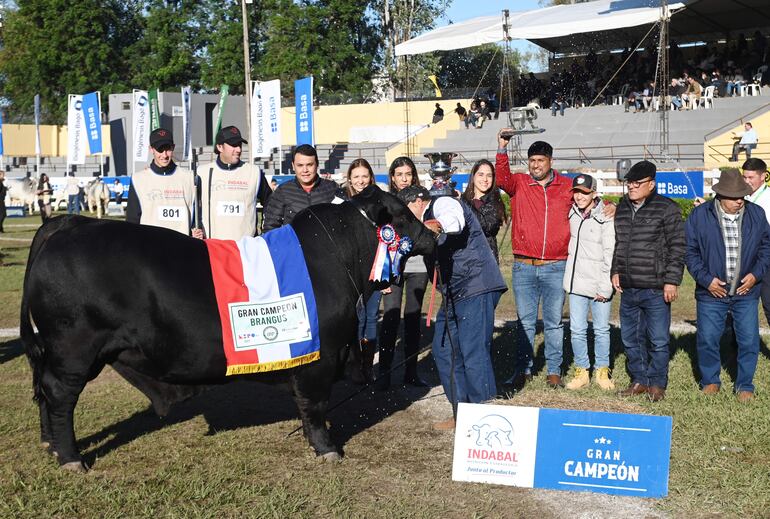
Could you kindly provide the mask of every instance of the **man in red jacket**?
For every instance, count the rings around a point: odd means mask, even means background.
[[[565,294],[562,286],[570,236],[568,216],[572,200],[570,180],[551,168],[553,149],[547,142],[536,141],[528,149],[528,173],[511,173],[507,152],[510,136],[504,128],[498,135],[499,146],[496,157],[496,177],[498,186],[511,196],[512,243],[514,258],[512,277],[512,285],[519,322],[519,331],[516,372],[512,380],[514,389],[519,391],[532,377],[535,329],[541,299],[544,326],[545,352],[548,385],[553,388],[563,387],[561,372],[563,353],[563,336],[562,313]]]

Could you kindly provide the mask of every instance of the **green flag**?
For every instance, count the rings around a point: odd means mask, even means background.
[[[149,91],[150,117],[150,132],[160,128],[159,92],[158,88]]]
[[[225,84],[221,86],[220,94],[220,98],[218,108],[218,113],[216,125],[214,131],[214,135],[220,130],[222,121],[222,117],[224,110],[225,105],[229,92],[229,86]]]

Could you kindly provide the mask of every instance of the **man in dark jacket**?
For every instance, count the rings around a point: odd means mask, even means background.
[[[728,312],[732,313],[734,330],[738,347],[737,370],[734,391],[740,402],[752,400],[754,393],[753,377],[756,368],[760,340],[759,335],[758,304],[763,276],[770,267],[770,226],[761,207],[743,199],[753,191],[736,168],[722,171],[718,184],[712,186],[717,198],[696,208],[687,220],[686,227],[687,250],[685,259],[688,269],[696,282],[697,326],[697,349],[702,391],[708,395],[716,394],[720,388],[720,342]]]
[[[397,193],[412,211],[425,225],[439,235],[435,258],[441,278],[440,289],[446,301],[436,318],[432,351],[444,392],[455,410],[457,402],[482,403],[494,397],[497,391],[491,356],[495,309],[501,296],[507,288],[478,221],[469,205],[452,196],[438,196],[429,200],[424,196],[416,196],[427,190],[419,186],[410,186]],[[436,430],[453,430],[456,422],[453,417],[433,425]],[[431,271],[434,264],[426,258],[427,265]]]
[[[316,150],[312,145],[304,144],[299,146],[294,150],[292,158],[292,166],[295,172],[295,179],[279,186],[273,193],[264,209],[262,228],[264,232],[289,224],[297,213],[312,205],[331,202],[334,198],[338,188],[337,184],[333,181],[320,178],[318,171],[319,162]]]
[[[621,397],[647,393],[653,402],[664,399],[668,376],[671,304],[677,297],[683,274],[685,247],[684,225],[679,207],[675,202],[655,193],[656,166],[650,162],[642,161],[633,165],[625,178],[629,193],[620,201],[615,218],[616,241],[611,272],[613,286],[621,294],[620,319],[622,338],[632,381],[628,388],[620,392]]]

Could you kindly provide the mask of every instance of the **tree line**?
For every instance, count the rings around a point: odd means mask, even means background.
[[[63,124],[66,120],[67,94],[100,90],[103,97],[137,88],[173,91],[190,84],[195,92],[217,92],[222,84],[229,84],[231,94],[244,94],[242,14],[240,0],[19,0],[0,8],[0,98],[7,122],[31,122],[34,95],[41,95],[41,124]],[[281,79],[284,96],[293,96],[293,80],[313,74],[317,94],[352,93],[371,94],[375,84],[397,94],[433,90],[427,76],[437,74],[441,88],[475,88],[487,68],[485,89],[497,85],[503,56],[495,45],[410,57],[408,67],[393,55],[394,46],[434,27],[451,0],[256,0],[247,5],[249,53],[253,79]]]

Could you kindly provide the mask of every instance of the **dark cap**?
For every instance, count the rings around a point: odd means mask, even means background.
[[[150,140],[150,146],[156,150],[165,145],[173,145],[174,143],[172,133],[168,130],[163,128],[159,128],[151,132],[149,140]]]
[[[219,145],[226,143],[232,146],[237,146],[243,143],[248,143],[244,138],[243,140],[240,130],[234,126],[228,126],[220,129],[217,133],[215,143]]]
[[[397,193],[397,197],[405,203],[409,203],[413,202],[417,199],[420,198],[424,200],[430,200],[430,195],[427,189],[421,186],[417,185],[410,185],[401,190]]]
[[[625,178],[626,181],[639,181],[648,178],[655,179],[657,169],[655,165],[649,161],[643,160],[633,165],[629,170]]]
[[[528,157],[531,157],[535,155],[540,155],[549,157],[553,157],[553,147],[546,142],[542,141],[536,141],[528,148]]]
[[[597,190],[597,182],[595,178],[589,175],[583,174],[579,174],[573,179],[572,188],[573,191],[580,191],[586,193],[593,192]]]

